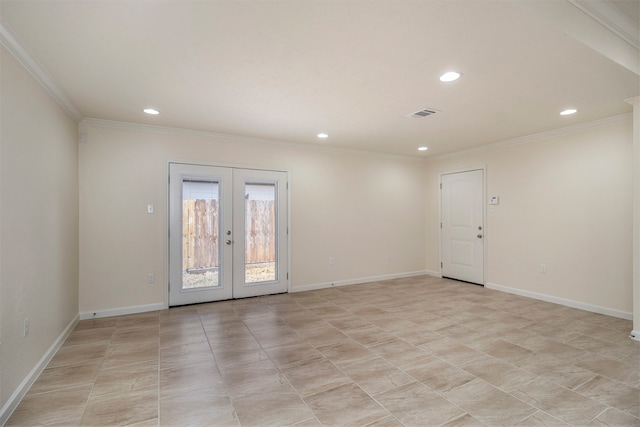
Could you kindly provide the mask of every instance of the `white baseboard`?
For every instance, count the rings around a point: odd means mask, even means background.
[[[46,367],[72,331],[79,320],[79,316],[76,315],[54,342],[13,393],[0,411],[0,426],[3,426],[8,420],[35,381]]]
[[[330,282],[321,283],[292,287],[289,292],[298,292],[322,289],[341,286],[345,286],[385,280],[404,278],[426,275],[435,275],[426,270],[421,270],[419,271],[409,272],[361,278],[352,279]]]
[[[428,275],[433,276],[438,278],[442,278],[442,275],[440,271],[425,270],[424,273]]]
[[[152,304],[137,306],[132,306],[114,309],[103,310],[99,310],[91,312],[86,312],[80,313],[80,320],[85,320],[89,319],[109,317],[123,315],[140,313],[152,311],[163,310],[167,308],[163,303],[155,303],[157,304]]]
[[[514,288],[487,282],[485,285],[486,288],[523,296],[535,299],[558,304],[570,307],[624,319],[629,320],[633,320],[633,313],[623,311],[595,305],[573,300],[562,298],[540,293]]]
[[[630,334],[630,338],[634,340],[640,341],[640,330],[633,330]]]

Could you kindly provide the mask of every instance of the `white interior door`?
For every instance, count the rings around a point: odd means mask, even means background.
[[[172,306],[286,292],[288,287],[287,192],[286,188],[287,174],[283,172],[241,169],[171,163],[169,170],[169,305]]]
[[[472,170],[458,173],[443,174],[441,178],[441,276],[484,285],[484,170]]]

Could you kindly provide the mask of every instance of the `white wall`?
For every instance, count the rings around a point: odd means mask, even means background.
[[[0,84],[1,97],[0,134],[0,237],[0,408],[0,425],[13,394],[19,392],[20,385],[68,327],[72,325],[78,314],[78,172],[77,125],[16,60],[4,48],[0,48],[1,65]],[[30,320],[30,334],[23,338],[23,321],[27,316]]]
[[[440,173],[470,167],[486,165],[487,171],[486,182],[487,196],[499,196],[500,202],[493,213],[487,211],[486,224],[487,269],[485,276],[488,285],[496,285],[567,300],[594,308],[603,307],[613,314],[630,317],[632,309],[632,123],[630,115],[604,121],[595,128],[584,128],[526,143],[481,151],[460,154],[447,158],[427,160],[427,269],[439,270],[439,200],[438,181]],[[546,264],[548,273],[541,273],[540,264]]]
[[[636,96],[630,102],[633,106],[633,153],[632,157],[633,169],[633,193],[632,197],[633,201],[633,330],[630,336],[636,340],[640,340],[640,96]]]
[[[606,121],[592,128],[586,127],[515,145],[423,161],[327,150],[295,149],[287,145],[256,143],[196,133],[94,121],[82,123],[88,142],[80,145],[80,313],[109,312],[120,308],[159,305],[165,302],[167,243],[166,234],[167,162],[175,161],[289,170],[291,183],[292,285],[294,290],[364,279],[374,276],[397,275],[419,271],[439,271],[438,178],[442,172],[483,165],[487,166],[487,194],[501,197],[495,213],[487,213],[487,284],[574,302],[585,307],[627,317],[632,313],[631,186],[632,121],[627,116]],[[156,285],[147,285],[146,274],[156,273]],[[145,214],[148,202],[156,205],[156,215]],[[336,265],[328,266],[328,256],[336,257]],[[540,264],[547,265],[547,273],[540,273]],[[393,254],[389,263],[384,260],[386,252]]]
[[[166,205],[167,201],[167,163],[171,161],[217,165],[232,165],[289,171],[291,215],[291,282],[294,291],[327,284],[353,281],[380,276],[390,276],[423,271],[425,262],[424,194],[423,163],[419,160],[345,151],[301,149],[285,144],[257,143],[197,133],[86,120],[81,125],[88,142],[80,144],[80,313],[107,312],[128,307],[152,306],[165,303],[167,251]],[[145,278],[150,271],[156,274],[156,284],[148,285]],[[155,215],[146,214],[146,205],[155,204]],[[327,259],[335,256],[335,265],[330,266]],[[387,252],[392,255],[389,263],[384,259]]]

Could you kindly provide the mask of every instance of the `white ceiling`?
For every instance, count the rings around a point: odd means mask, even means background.
[[[277,0],[216,0],[26,1],[0,0],[4,45],[10,38],[52,78],[54,88],[80,117],[147,124],[305,144],[317,144],[403,155],[426,157],[462,150],[630,112],[626,99],[640,94],[640,79],[637,73],[569,36],[558,27],[508,0]],[[622,19],[638,28],[638,0],[616,0],[612,2]],[[437,77],[447,70],[460,70],[464,76],[456,82],[444,84]],[[422,119],[406,118],[408,114],[426,107],[439,110],[438,114]],[[161,110],[160,116],[146,116],[141,109],[150,106]],[[573,116],[561,117],[558,113],[569,106],[580,110]],[[315,137],[318,131],[331,135],[324,141]],[[416,151],[421,144],[430,147],[426,153]]]
[[[616,7],[617,7],[622,14],[627,17],[637,26],[640,26],[640,1],[634,0],[611,0],[611,3]]]

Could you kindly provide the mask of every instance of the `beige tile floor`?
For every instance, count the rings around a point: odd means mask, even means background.
[[[640,343],[628,339],[632,322],[433,277],[426,276],[328,289],[174,308],[170,310],[80,322],[18,407],[6,425],[91,425],[184,426],[188,425],[229,426],[297,425],[304,426],[381,426],[640,425]]]

